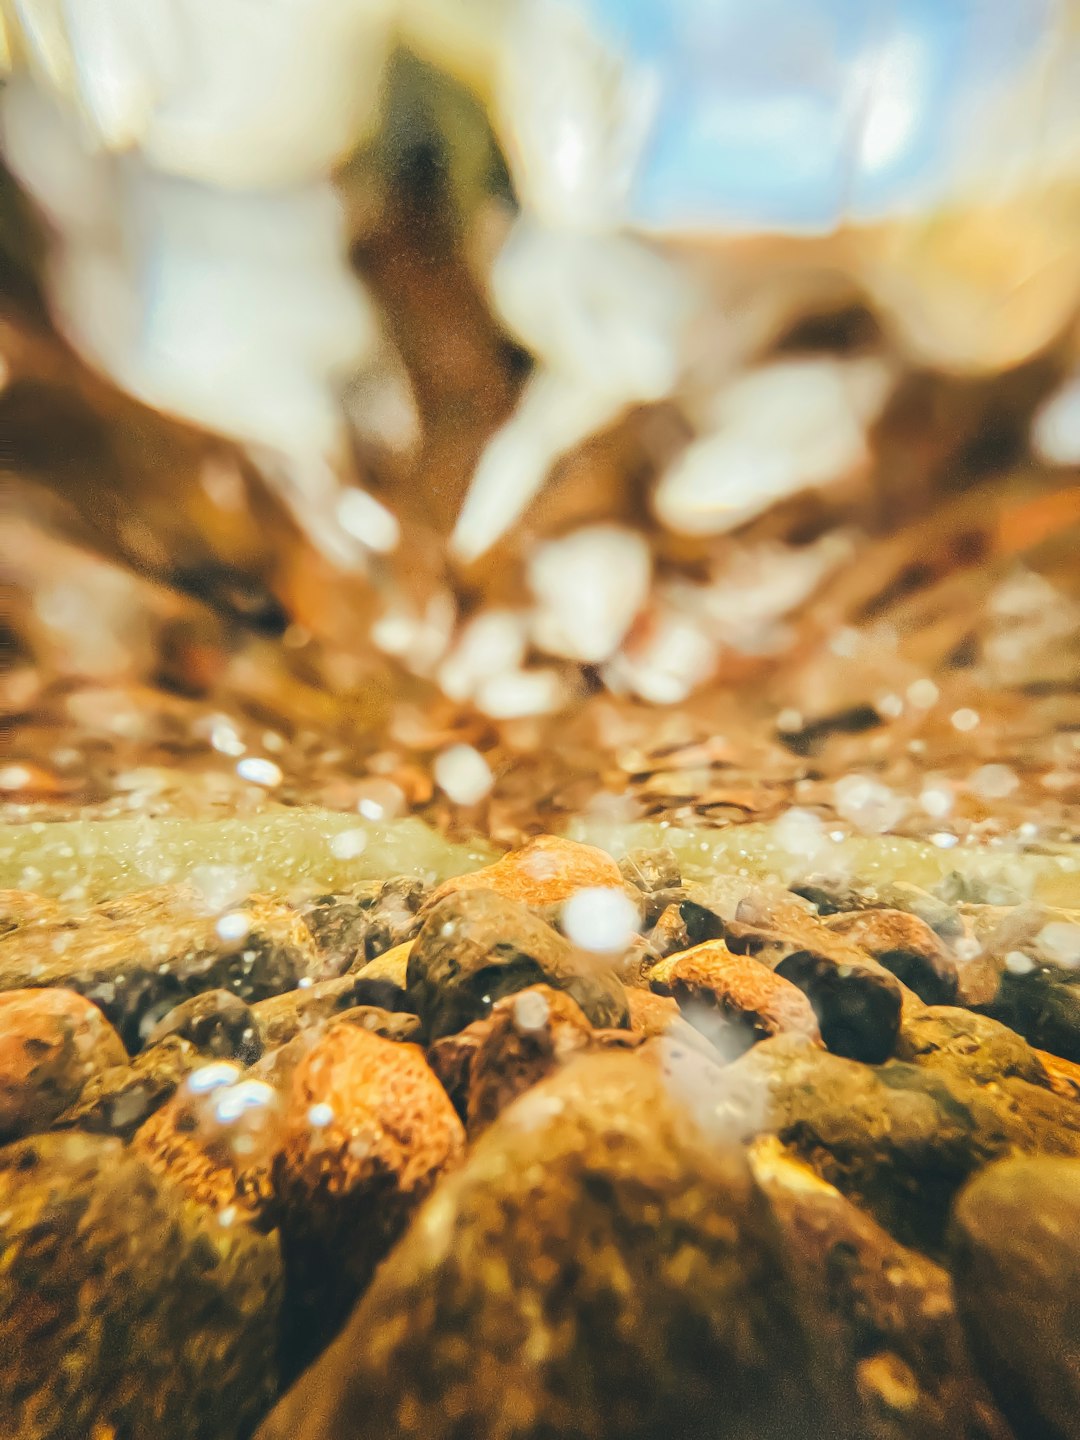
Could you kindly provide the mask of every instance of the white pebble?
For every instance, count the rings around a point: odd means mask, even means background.
[[[455,804],[467,806],[476,804],[490,792],[493,784],[493,777],[485,757],[471,745],[457,744],[439,754],[434,763],[434,777],[437,784]]]
[[[450,698],[461,701],[471,698],[485,681],[504,673],[519,671],[525,658],[528,640],[526,619],[522,614],[507,609],[497,608],[479,613],[464,625],[451,652],[440,666],[438,673],[439,684]]]
[[[235,768],[240,779],[268,788],[272,788],[280,784],[284,778],[281,768],[274,762],[265,758],[252,756],[240,760]]]
[[[568,939],[579,948],[599,953],[611,954],[625,950],[637,933],[641,918],[634,903],[622,890],[604,887],[587,887],[577,892],[564,904],[561,914],[562,927]]]
[[[976,770],[969,779],[968,784],[970,789],[984,799],[1003,799],[1013,793],[1019,786],[1019,778],[1011,768],[1003,764],[987,764]]]
[[[650,548],[643,535],[615,525],[593,525],[537,547],[530,558],[527,579],[538,605],[533,618],[533,638],[540,648],[554,655],[595,664],[606,660],[615,652],[648,597],[652,566]]]
[[[519,995],[515,1000],[513,1008],[513,1017],[516,1028],[523,1032],[535,1032],[541,1030],[549,1018],[550,1007],[544,995],[534,992],[527,992]]]
[[[337,505],[337,519],[343,530],[369,549],[381,554],[394,551],[400,539],[400,527],[396,518],[388,509],[367,492],[356,487],[348,487],[342,493]]]
[[[952,787],[947,780],[926,782],[919,796],[919,804],[925,814],[936,819],[942,819],[951,814],[954,806],[954,795]]]
[[[1035,963],[1029,955],[1019,951],[1011,951],[1006,954],[1004,962],[1006,968],[1011,974],[1020,975],[1030,973],[1035,967]]]
[[[554,669],[534,669],[508,672],[490,678],[480,686],[476,698],[478,707],[493,719],[512,719],[551,713],[561,708],[569,698],[562,677]]]
[[[950,720],[953,728],[962,733],[968,733],[976,729],[980,723],[981,717],[976,711],[968,707],[961,707],[952,713]]]
[[[940,692],[936,684],[928,678],[922,678],[911,683],[907,688],[906,695],[909,703],[917,709],[928,710],[936,704],[940,696]]]
[[[335,1118],[333,1108],[325,1102],[320,1102],[311,1106],[307,1113],[308,1122],[314,1128],[324,1128],[332,1123]]]
[[[246,746],[234,726],[228,719],[218,718],[213,723],[210,733],[210,743],[213,749],[219,753],[234,758],[245,755]]]
[[[349,860],[357,858],[365,849],[368,841],[367,832],[358,826],[341,832],[331,838],[329,847],[333,856],[340,860]]]
[[[399,818],[407,808],[404,792],[395,783],[382,779],[375,778],[365,782],[360,788],[357,797],[357,809],[364,818],[373,821],[389,821]]]
[[[22,765],[13,763],[0,767],[0,790],[7,791],[16,791],[24,789],[28,786],[32,778],[31,773],[28,768]]]
[[[834,800],[838,813],[863,832],[881,834],[890,831],[903,819],[908,807],[905,799],[871,776],[853,774],[844,777],[834,785]]]
[[[1063,921],[1053,921],[1043,927],[1036,938],[1038,943],[1046,957],[1055,964],[1070,968],[1080,967],[1080,925]]]

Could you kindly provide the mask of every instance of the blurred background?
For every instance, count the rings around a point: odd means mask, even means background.
[[[1080,730],[1080,7],[1075,0],[709,3],[695,0],[315,0],[259,14],[237,0],[88,5],[4,0],[0,151],[0,440],[5,652],[0,698],[10,754],[0,778],[12,817],[111,807],[134,791],[162,806],[237,804],[236,754],[271,755],[278,796],[352,809],[363,800],[509,839],[562,813],[764,819],[820,800],[866,827],[965,834],[1028,823],[1062,836],[1075,824]],[[483,755],[488,781],[438,786],[429,761],[455,744]]]

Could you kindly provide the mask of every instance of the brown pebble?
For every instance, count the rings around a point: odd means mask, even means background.
[[[471,1058],[466,1113],[470,1138],[482,1132],[513,1099],[593,1043],[593,1031],[583,1012],[569,995],[540,984],[506,997],[495,1004],[485,1033]]]
[[[957,966],[942,941],[926,922],[915,915],[894,909],[873,909],[853,914],[839,915],[827,922],[830,930],[845,937],[875,958],[915,992],[927,1005],[947,1005],[953,1002],[957,993]]]
[[[780,1034],[799,1034],[821,1044],[818,1023],[808,998],[797,986],[750,957],[733,955],[722,940],[712,940],[662,961],[651,973],[652,986],[660,994],[673,996],[682,1007],[705,1006],[718,1009],[724,1016],[746,1031],[748,1043]]]
[[[436,890],[427,903],[426,910],[451,893],[479,888],[490,890],[529,906],[544,906],[562,903],[580,889],[594,887],[623,889],[624,881],[618,865],[607,853],[595,847],[553,836],[538,836],[521,849],[509,853],[493,864],[477,871],[449,879]]]
[[[287,1296],[283,1363],[287,1371],[299,1370],[317,1354],[339,1328],[382,1259],[441,1175],[462,1160],[465,1134],[454,1108],[419,1047],[393,1043],[352,1024],[335,1023],[300,1062],[292,1077],[273,1176],[278,1199]]]
[[[120,1039],[99,1008],[72,990],[53,988],[10,991],[0,995],[0,1143],[44,1129],[77,1098],[91,1077],[108,1067],[127,1063],[127,1053]]]
[[[648,1038],[663,1036],[680,1017],[679,1005],[673,998],[649,991],[634,989],[627,992],[631,1030]]]
[[[280,1140],[281,1098],[269,1084],[246,1078],[238,1068],[233,1079],[202,1093],[185,1084],[135,1133],[131,1149],[156,1173],[179,1185],[190,1199],[218,1213],[234,1211],[236,1219],[265,1225],[272,1222],[270,1169]]]

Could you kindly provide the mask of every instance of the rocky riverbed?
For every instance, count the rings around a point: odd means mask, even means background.
[[[248,893],[224,910],[189,880],[105,894],[91,907],[23,889],[4,893],[0,954],[0,1206],[0,1433],[21,1439],[349,1440],[353,1437],[835,1437],[872,1440],[1080,1437],[1080,906],[978,886],[806,873],[781,879],[764,864],[689,866],[668,846],[623,851],[543,835],[466,874],[456,850],[424,875],[383,876],[313,893]]]

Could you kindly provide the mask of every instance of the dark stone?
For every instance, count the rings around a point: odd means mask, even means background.
[[[957,1007],[928,1007],[923,1012],[905,1015],[896,1048],[896,1058],[932,1068],[948,1070],[970,1080],[985,1084],[1011,1076],[1051,1090],[1054,1086],[1038,1054],[1015,1032],[988,1017]]]
[[[935,932],[919,917],[898,910],[876,909],[853,915],[842,915],[830,922],[829,928],[863,949],[929,1005],[949,1005],[956,1000],[958,985],[958,975],[955,961]]]
[[[1080,1440],[1080,1161],[1044,1158],[1012,1158],[990,1167],[977,1176],[957,1199],[951,1234],[955,1280],[960,1308],[985,1376],[1020,1440]]]
[[[228,991],[215,989],[193,997],[168,1012],[152,1029],[146,1039],[146,1047],[150,1048],[172,1035],[188,1040],[204,1055],[248,1065],[259,1059],[263,1048],[252,1008],[236,995]]]
[[[579,1004],[591,1023],[599,1027],[627,1027],[629,1018],[625,989],[615,974],[602,961],[583,958],[566,940],[524,906],[486,889],[452,892],[430,910],[408,956],[409,990],[430,1042],[458,1030],[488,1013],[499,998],[538,983],[566,991]]]
[[[902,1007],[902,993],[895,979],[885,971],[839,963],[830,956],[808,951],[797,951],[776,965],[776,973],[795,984],[808,998],[816,1016],[824,1045],[836,1054],[871,1064],[881,1063],[892,1054],[899,1030]]]
[[[74,1134],[37,1137],[0,1150],[0,1249],[4,1256],[4,1282],[0,1289],[0,1433],[23,1440],[100,1440],[113,1436],[165,1440],[234,1440],[250,1431],[271,1402],[275,1388],[274,1349],[280,1291],[280,1266],[276,1242],[242,1224],[224,1227],[208,1212],[187,1202],[114,1139]]]
[[[301,913],[324,959],[322,978],[333,978],[351,970],[359,969],[370,960],[399,944],[412,939],[419,927],[418,911],[426,894],[422,883],[410,877],[398,877],[384,882],[367,882],[341,893],[321,896],[305,904]]]
[[[1001,977],[996,1000],[980,1009],[1022,1035],[1033,1045],[1072,1061],[1080,1061],[1080,976],[1059,969],[1041,968],[1022,975],[1005,972]]]

